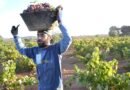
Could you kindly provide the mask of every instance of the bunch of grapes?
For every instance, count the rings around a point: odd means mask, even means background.
[[[54,7],[53,7],[48,3],[37,3],[39,4],[34,4],[30,5],[27,9],[22,12],[25,13],[29,13],[43,11],[50,11],[55,10]]]

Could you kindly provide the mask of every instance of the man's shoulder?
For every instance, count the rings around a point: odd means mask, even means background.
[[[54,43],[56,44],[52,44],[47,47],[47,50],[51,51],[55,50],[53,51],[57,50],[58,44],[59,43]]]
[[[27,49],[36,50],[40,48],[37,46],[32,46],[34,47],[30,47]]]

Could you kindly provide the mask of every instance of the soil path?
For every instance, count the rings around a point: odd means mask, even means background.
[[[63,56],[62,61],[62,73],[64,86],[64,90],[86,90],[86,89],[75,82],[73,82],[70,88],[67,88],[66,85],[67,85],[66,81],[70,79],[69,78],[74,74],[74,66],[75,64],[79,66],[81,68],[83,68],[83,65],[76,59],[78,58],[75,58],[72,54],[72,50],[68,50]]]

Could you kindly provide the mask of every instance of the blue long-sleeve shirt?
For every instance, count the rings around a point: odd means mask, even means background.
[[[61,66],[61,59],[62,53],[64,53],[69,47],[72,41],[72,39],[67,30],[61,23],[59,26],[59,27],[62,33],[63,37],[59,42],[46,48],[41,48],[37,46],[38,47],[26,48],[22,42],[21,38],[17,37],[19,36],[14,36],[14,40],[16,45],[17,50],[22,54],[28,56],[26,57],[32,58],[32,59],[36,65],[38,81],[39,81],[39,85],[38,89],[41,90],[55,90],[60,87],[60,84],[62,87],[62,83]]]

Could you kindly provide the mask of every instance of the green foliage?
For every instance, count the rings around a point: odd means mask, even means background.
[[[81,69],[77,66],[75,66],[75,73],[73,79],[74,80],[75,80],[80,84],[86,87],[89,87],[90,90],[129,90],[130,88],[130,73],[128,72],[129,73],[118,74],[117,71],[118,67],[117,69],[118,61],[116,60],[129,60],[130,54],[130,38],[128,37],[98,37],[94,38],[91,38],[77,39],[73,41],[73,48],[74,46],[76,56],[82,61],[84,65],[84,69]]]
[[[28,85],[32,85],[37,83],[37,81],[35,77],[30,77],[26,76],[21,78],[18,78],[15,73],[16,63],[12,60],[8,60],[7,62],[3,62],[0,67],[1,67],[0,76],[0,80],[1,90],[2,88],[8,90],[21,89],[22,87],[23,86]]]
[[[9,60],[7,61],[2,63],[0,67],[1,67],[1,71],[0,72],[1,72],[0,77],[0,81],[1,85],[8,83],[8,81],[10,81],[14,79],[15,77],[15,71],[16,65],[13,60]]]
[[[103,61],[101,60],[99,54],[100,56],[100,52],[98,47],[96,47],[95,46],[94,51],[92,54],[92,58],[87,62],[89,63],[85,64],[85,69],[79,69],[78,66],[75,66],[76,75],[75,76],[76,81],[77,81],[83,85],[84,86],[92,88],[90,89],[93,90],[128,90],[130,82],[130,73],[125,73],[121,75],[119,74],[117,74],[117,68],[118,70],[117,66],[118,64],[117,60],[113,60],[108,62],[107,61]]]
[[[79,39],[73,41],[73,45],[75,49],[76,53],[75,51],[75,54],[88,58],[89,59],[85,59],[87,60],[83,62],[87,62],[91,57],[91,55],[94,49],[94,47],[99,47],[100,51],[100,55],[101,59],[106,59],[104,60],[108,59],[109,60],[114,59],[114,58],[119,60],[124,59],[129,59],[130,55],[129,53],[130,47],[130,38],[128,37],[98,37],[94,38],[90,38],[82,39],[83,40]],[[126,48],[128,49],[125,49]]]
[[[123,57],[125,57],[125,59],[128,59],[130,55],[130,49],[127,48],[129,47],[125,47],[122,49]]]
[[[0,44],[1,42],[0,47],[0,53],[1,51],[0,56],[0,62],[11,60],[16,60],[19,56],[19,55],[15,49],[14,46],[10,45],[12,44],[6,43],[2,40],[1,41]]]
[[[37,45],[37,43],[34,37],[34,39],[25,39],[27,38],[23,39],[24,43],[26,47],[32,47]]]
[[[37,70],[36,69],[35,65],[32,60],[26,57],[22,56],[21,55],[17,61],[16,59],[16,73],[29,72]]]
[[[31,85],[37,83],[37,81],[35,77],[34,76],[28,77],[27,76],[25,77],[20,78],[18,77],[17,76],[15,72],[15,70],[22,70],[23,69],[28,70],[32,70],[34,69],[34,65],[31,60],[20,55],[18,51],[15,48],[14,44],[12,44],[12,42],[10,40],[7,42],[0,38],[0,53],[1,51],[0,56],[0,64],[1,62],[0,67],[0,90],[24,90],[21,86],[27,85]],[[19,60],[22,61],[23,59],[23,62],[22,63],[18,62],[20,63],[15,63]],[[17,65],[17,69],[16,68]]]

